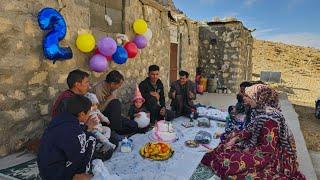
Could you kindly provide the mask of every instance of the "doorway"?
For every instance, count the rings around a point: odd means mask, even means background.
[[[170,75],[169,80],[170,78],[170,83],[172,83],[172,82],[177,80],[177,77],[178,65],[177,61],[178,57],[177,59],[178,49],[178,44],[174,43],[171,43],[170,46]]]

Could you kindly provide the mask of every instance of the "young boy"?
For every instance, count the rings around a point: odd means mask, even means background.
[[[80,125],[81,123],[86,124],[89,130],[93,130],[94,123],[89,118],[89,111],[91,108],[91,103],[89,99],[80,95],[75,95],[70,97],[66,103],[66,111],[59,114],[52,119],[45,131],[42,137],[39,149],[37,162],[41,178],[46,180],[61,179],[70,179],[75,178],[90,179],[91,176],[86,173],[89,171],[91,158],[95,148],[96,140],[92,133],[84,131]]]
[[[145,112],[147,114],[147,118],[149,118],[149,123],[147,123],[148,124],[150,123],[150,114],[144,105],[145,100],[142,96],[140,91],[138,85],[136,85],[135,95],[133,99],[132,100],[133,104],[130,106],[129,110],[128,115],[131,120],[135,120],[133,119],[138,118],[141,116],[140,112]],[[147,127],[141,128],[139,128],[139,132],[146,132],[148,128],[148,126]],[[142,124],[146,124],[146,123],[142,122],[140,123]],[[140,122],[139,122],[137,122],[139,126]]]

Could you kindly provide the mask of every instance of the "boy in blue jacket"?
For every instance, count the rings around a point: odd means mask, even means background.
[[[83,130],[80,124],[85,124],[88,126],[88,130],[93,127],[93,123],[89,121],[89,111],[91,107],[91,102],[88,98],[79,95],[75,95],[68,100],[67,105],[66,112],[62,112],[52,119],[47,128],[42,136],[37,159],[40,175],[43,180],[64,179],[90,179],[90,175],[85,173],[89,172],[91,158],[95,147],[96,141],[95,137],[90,133]]]

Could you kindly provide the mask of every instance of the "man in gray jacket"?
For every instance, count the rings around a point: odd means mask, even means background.
[[[171,103],[172,110],[176,112],[176,116],[189,116],[195,109],[193,101],[194,100],[196,99],[196,90],[195,83],[188,79],[189,77],[189,73],[185,71],[180,71],[179,74],[180,77],[179,80],[172,82],[170,86],[169,97],[172,100]]]

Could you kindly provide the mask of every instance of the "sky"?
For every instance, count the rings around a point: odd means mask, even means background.
[[[254,37],[261,40],[267,40],[310,47],[320,48],[320,0],[173,0],[176,7],[184,12],[191,19],[203,21],[210,21],[215,17],[223,18],[226,17],[235,17],[243,22],[246,27],[250,29],[256,29],[253,33]]]

